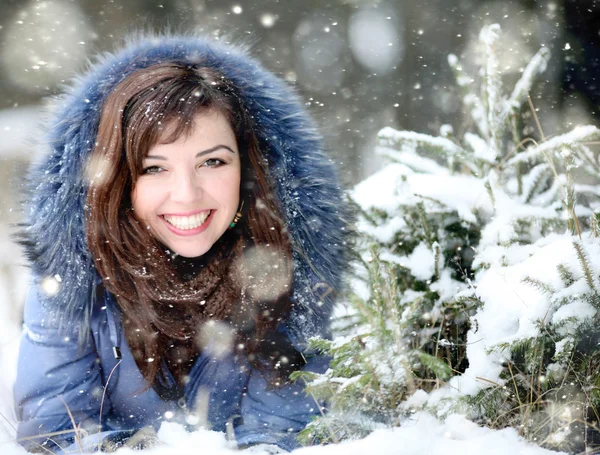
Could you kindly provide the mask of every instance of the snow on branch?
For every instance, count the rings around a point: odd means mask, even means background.
[[[408,146],[415,150],[420,147],[439,154],[446,157],[464,153],[464,150],[452,141],[448,139],[410,131],[398,131],[390,127],[385,127],[377,134],[381,145],[394,146]]]
[[[493,24],[483,28],[480,34],[480,40],[485,48],[486,63],[484,68],[485,74],[484,85],[485,83],[485,92],[487,99],[487,121],[489,129],[490,139],[490,145],[496,157],[500,155],[500,136],[502,128],[502,123],[497,111],[500,104],[502,93],[502,85],[501,74],[499,70],[499,65],[496,48],[496,44],[499,38],[500,28],[499,24]]]
[[[447,59],[449,65],[455,73],[457,84],[461,87],[466,87],[474,82],[474,78],[469,75],[463,68],[458,58],[455,54],[449,54]]]
[[[463,102],[466,108],[470,114],[481,135],[485,138],[489,138],[489,130],[485,110],[481,99],[472,90],[470,86],[474,83],[475,79],[464,70],[457,56],[451,53],[448,57],[448,62],[455,75],[457,83],[464,91]]]
[[[579,126],[567,133],[557,136],[542,143],[536,146],[528,148],[527,151],[520,153],[508,161],[507,165],[512,166],[521,163],[530,163],[534,162],[547,153],[556,151],[564,147],[578,145],[587,142],[600,141],[600,129],[592,125]]]
[[[501,119],[505,119],[511,114],[516,113],[525,100],[533,85],[535,78],[546,70],[551,54],[548,48],[542,47],[534,56],[526,66],[521,77],[515,86],[511,95],[505,104],[505,107],[501,116]]]
[[[494,151],[490,148],[488,143],[478,135],[466,132],[464,136],[464,140],[466,145],[472,150],[475,158],[485,161],[487,163],[493,163],[496,158]]]

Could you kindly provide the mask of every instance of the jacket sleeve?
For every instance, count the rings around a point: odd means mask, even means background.
[[[74,440],[74,425],[90,433],[98,431],[103,390],[103,385],[98,356],[92,338],[81,345],[78,341],[78,327],[60,327],[58,323],[41,304],[38,287],[32,286],[27,297],[24,313],[24,329],[19,354],[17,376],[14,392],[17,415],[19,421],[17,433],[21,444],[29,450],[39,448],[40,443],[49,446],[58,445],[63,447]],[[103,415],[112,407],[106,401],[103,406]]]
[[[235,427],[236,438],[239,446],[245,446],[259,444],[274,444],[285,450],[290,451],[299,446],[296,438],[298,433],[316,416],[320,414],[322,405],[304,392],[304,385],[299,382],[292,383],[278,388],[269,385],[263,373],[257,370],[252,370],[246,389],[241,402],[241,415],[240,424]],[[330,358],[323,355],[314,355],[308,358],[303,370],[323,373],[328,367]]]

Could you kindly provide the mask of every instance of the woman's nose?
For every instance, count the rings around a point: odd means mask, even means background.
[[[197,176],[191,175],[174,175],[172,184],[171,185],[171,199],[176,202],[188,202],[196,200],[202,197],[202,188]]]

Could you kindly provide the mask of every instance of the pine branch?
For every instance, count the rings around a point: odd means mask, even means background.
[[[536,78],[541,74],[546,71],[551,54],[547,47],[542,47],[529,62],[525,68],[520,79],[515,86],[511,95],[506,102],[504,109],[500,117],[503,120],[512,115],[517,114],[532,88]]]
[[[464,136],[464,140],[466,145],[473,151],[473,157],[481,162],[490,165],[494,165],[497,157],[493,150],[485,140],[478,135],[466,132]]]
[[[561,263],[557,265],[557,269],[563,285],[566,289],[567,288],[572,285],[575,281],[575,279],[572,273],[565,264]]]
[[[591,290],[597,292],[594,281],[591,271],[589,261],[582,247],[578,241],[573,240],[573,246],[576,252],[578,260],[582,268],[587,283]]]
[[[596,141],[600,140],[600,129],[592,125],[580,126],[567,133],[555,137],[533,147],[529,147],[526,152],[518,154],[507,162],[507,166],[513,166],[519,163],[535,163],[539,162],[544,158],[544,154],[553,154],[557,152],[567,144],[575,144]]]
[[[446,157],[462,154],[466,154],[463,149],[452,141],[448,139],[410,131],[398,131],[390,127],[385,127],[378,134],[378,138],[381,145],[388,146],[394,146],[399,147],[406,146],[415,151],[419,148]]]
[[[499,70],[499,63],[497,57],[496,44],[499,38],[500,28],[499,24],[493,24],[483,28],[480,34],[480,40],[484,46],[486,59],[484,70],[484,88],[486,97],[487,113],[487,121],[489,128],[489,144],[495,157],[500,158],[500,138],[503,132],[502,125],[503,121],[499,116],[499,108],[502,95],[502,85],[501,74]]]
[[[548,183],[552,178],[552,172],[549,163],[542,163],[533,167],[531,170],[523,180],[523,199],[525,203],[531,203],[533,199],[548,187]]]
[[[431,249],[434,241],[434,237],[433,234],[430,230],[429,226],[427,213],[424,206],[423,202],[418,202],[416,205],[417,211],[419,215],[425,235],[425,239],[430,247]]]
[[[487,179],[484,184],[485,187],[489,196],[493,207],[495,208],[496,202],[496,201],[492,187],[490,182],[489,179]]]
[[[453,372],[449,365],[437,357],[429,354],[421,350],[415,350],[411,353],[416,356],[423,365],[426,368],[430,370],[434,373],[436,377],[444,381],[448,380],[453,374]]]
[[[457,83],[463,92],[463,103],[470,114],[471,118],[477,127],[479,133],[484,139],[489,139],[489,129],[483,102],[474,92],[470,89],[475,79],[468,74],[463,68],[457,56],[451,53],[448,57],[448,62],[455,75]]]
[[[521,282],[530,285],[539,290],[542,294],[546,294],[550,295],[556,292],[554,288],[550,285],[541,281],[542,280],[535,279],[528,276],[522,279]]]

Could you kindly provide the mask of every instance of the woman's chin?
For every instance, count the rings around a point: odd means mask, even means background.
[[[183,248],[174,246],[169,247],[168,245],[167,247],[171,252],[176,254],[179,256],[190,259],[198,258],[203,256],[211,249],[212,245],[211,246],[198,248],[200,247]]]

